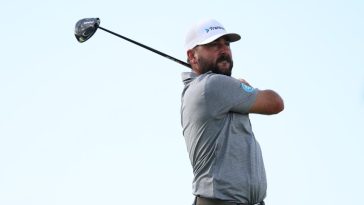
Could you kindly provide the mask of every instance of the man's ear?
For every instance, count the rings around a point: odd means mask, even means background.
[[[195,55],[195,51],[192,49],[191,49],[187,51],[187,56],[188,60],[191,65],[194,64],[196,64],[196,59],[194,53]]]

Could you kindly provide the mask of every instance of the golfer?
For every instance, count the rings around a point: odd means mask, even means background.
[[[193,182],[193,193],[196,197],[194,204],[201,205],[264,205],[267,187],[266,175],[261,150],[252,130],[249,114],[253,113],[270,115],[280,113],[284,108],[283,100],[275,91],[254,89],[245,79],[237,79],[231,76],[233,66],[232,53],[230,47],[230,43],[240,40],[240,35],[233,33],[228,33],[219,22],[210,19],[199,23],[191,28],[187,34],[185,43],[188,60],[192,68],[191,72],[181,73],[184,85],[181,104],[181,123],[186,144],[194,175]]]

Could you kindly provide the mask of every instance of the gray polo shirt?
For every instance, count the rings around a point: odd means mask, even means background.
[[[240,81],[232,77],[216,74],[209,72],[198,76],[192,72],[182,73],[182,77],[185,87],[182,94],[181,117],[183,132],[194,174],[193,185],[193,194],[209,198],[215,198],[240,203],[256,203],[261,201],[265,198],[267,186],[264,166],[260,147],[253,134],[248,111],[256,99],[257,90],[241,83]]]

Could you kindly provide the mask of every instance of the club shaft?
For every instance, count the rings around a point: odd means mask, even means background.
[[[137,45],[149,50],[153,52],[169,59],[176,62],[189,68],[191,68],[191,65],[185,62],[175,58],[169,55],[159,51],[150,47],[135,41],[126,37],[109,30],[102,27],[98,26],[98,28],[116,36],[120,37],[121,38]]]

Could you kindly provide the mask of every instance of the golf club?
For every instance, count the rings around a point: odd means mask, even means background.
[[[135,44],[151,51],[169,59],[185,66],[191,69],[191,65],[185,62],[159,51],[150,47],[140,43],[121,35],[104,28],[100,26],[100,19],[98,18],[85,18],[78,21],[75,26],[75,36],[78,41],[78,42],[82,43],[86,41],[90,38],[91,38],[98,28],[116,36]]]

